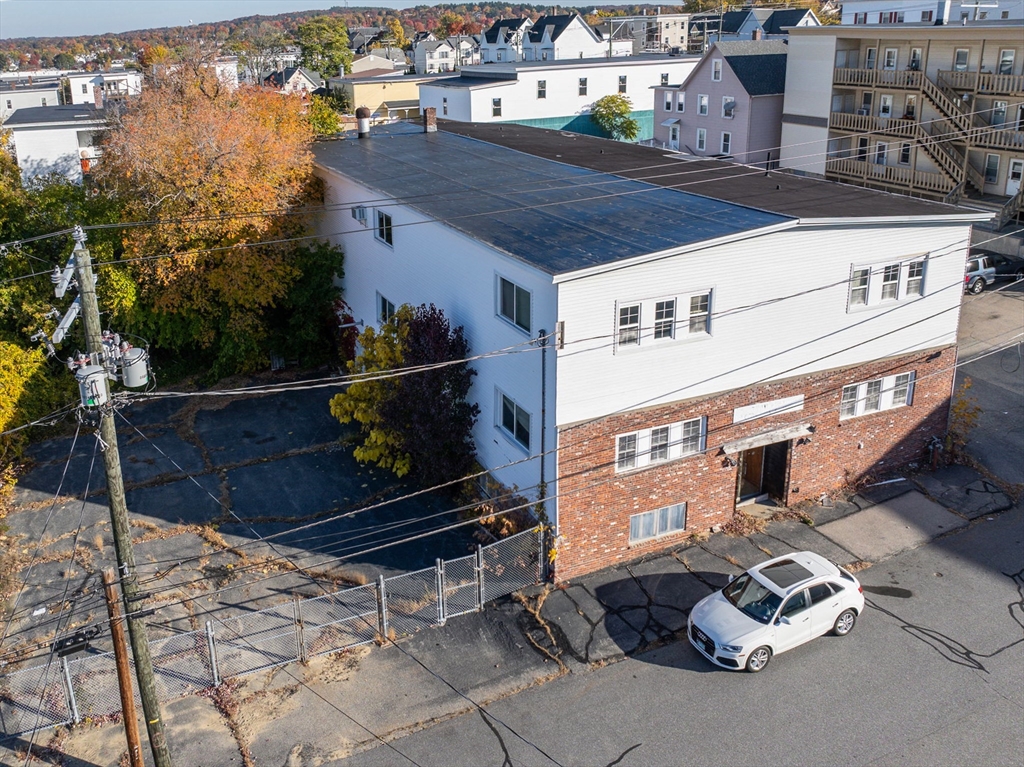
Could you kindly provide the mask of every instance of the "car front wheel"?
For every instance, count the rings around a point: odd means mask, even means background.
[[[833,631],[836,636],[845,636],[851,632],[856,622],[856,615],[855,611],[849,609],[844,611],[838,616],[834,625]]]
[[[752,651],[747,660],[746,665],[746,671],[753,673],[757,673],[766,667],[770,661],[771,657],[771,652],[768,647],[763,646]]]
[[[1014,281],[1018,282],[1024,280],[1024,269],[1022,269],[1017,271],[1014,275]]]
[[[979,294],[983,291],[986,286],[985,280],[980,278],[971,284],[969,288],[969,292],[975,295]]]

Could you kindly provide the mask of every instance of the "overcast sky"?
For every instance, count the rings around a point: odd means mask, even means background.
[[[184,26],[190,23],[222,21],[257,14],[270,15],[301,10],[324,9],[345,5],[344,0],[0,0],[0,38],[67,36],[117,33],[155,27]],[[417,0],[352,0],[351,5],[397,8],[415,6]]]

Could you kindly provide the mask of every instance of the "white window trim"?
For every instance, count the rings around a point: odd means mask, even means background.
[[[891,305],[899,302],[917,300],[927,295],[928,277],[928,258],[926,253],[901,259],[871,264],[855,264],[851,266],[850,276],[847,282],[847,312],[856,312]],[[899,266],[899,277],[896,298],[882,298],[883,286],[886,268]],[[853,303],[854,275],[861,270],[867,270],[867,287],[865,303]],[[917,263],[923,263],[923,272],[921,276],[921,294],[908,294],[907,287],[911,265]]]
[[[620,474],[641,470],[675,461],[680,459],[702,454],[707,450],[707,419],[705,415],[669,424],[661,424],[648,428],[616,435],[614,440],[615,460],[615,471]],[[651,459],[652,432],[668,426],[669,436],[667,457],[656,460]],[[632,465],[620,466],[624,462],[621,457],[620,446],[622,439],[635,437],[635,451],[631,460]],[[699,429],[698,445],[696,449],[684,449],[684,431],[686,427]]]
[[[393,219],[390,213],[375,209],[374,238],[379,242],[390,248],[394,248],[393,241]],[[381,236],[381,228],[383,222],[390,238],[390,242],[385,237]],[[382,216],[387,221],[382,222]]]
[[[715,288],[710,288],[673,295],[665,295],[642,299],[616,302],[614,312],[614,333],[613,353],[631,353],[637,350],[654,348],[677,343],[693,342],[712,336]],[[673,300],[674,306],[671,334],[655,339],[655,332],[657,321],[657,304]],[[620,324],[622,311],[634,307],[638,308],[637,335],[636,342],[620,342],[620,330],[633,328],[632,324],[624,326]],[[690,308],[692,298],[708,296],[708,310],[706,314],[691,315]],[[707,316],[706,326],[703,331],[690,331],[690,321],[693,316]]]
[[[722,118],[730,120],[734,119],[736,104],[735,98],[731,96],[722,96]],[[731,102],[733,105],[732,114],[727,114],[726,105]]]
[[[629,546],[639,545],[682,533],[687,529],[687,504],[684,502],[630,515],[630,531],[628,541]],[[633,519],[638,519],[648,515],[654,515],[656,532],[652,536],[632,538]],[[664,511],[671,515],[673,509],[679,510],[681,506],[682,516],[682,527],[663,530],[658,529],[661,513]]]
[[[720,138],[720,150],[721,154],[730,155],[732,154],[732,133],[729,131],[723,131]],[[729,147],[726,147],[727,142]],[[728,142],[727,141],[728,136]]]
[[[532,332],[534,299],[533,292],[516,281],[497,272],[495,278],[495,314],[502,321],[514,328],[529,335]],[[529,327],[525,328],[517,323],[514,318],[507,317],[502,311],[502,282],[503,280],[513,285],[515,289],[521,290],[528,294],[530,298]],[[517,313],[515,307],[513,309],[513,316]]]
[[[532,442],[534,436],[533,415],[512,396],[496,387],[495,406],[495,427],[507,441],[519,449],[529,453],[530,449],[530,444],[524,445],[514,434],[505,427],[503,415],[504,402],[505,398],[517,409],[526,414],[529,418],[528,437],[528,442]]]
[[[908,371],[902,373],[844,386],[841,391],[839,415],[840,420],[847,420],[885,411],[913,405],[914,393],[916,382],[916,371]],[[894,394],[905,386],[897,386],[897,380],[909,375],[909,381],[905,383],[906,391],[905,401],[894,403]],[[877,388],[878,406],[867,409],[869,399],[867,393],[870,384],[878,384]],[[844,403],[851,401],[855,405],[850,413]],[[856,399],[848,400],[849,394],[855,394]]]
[[[702,152],[706,151],[706,129],[702,128],[697,128],[696,145],[696,151]]]
[[[722,79],[722,70],[723,62],[722,58],[712,59],[712,67],[711,80],[714,82],[720,82]]]
[[[376,293],[377,299],[377,319],[379,324],[384,325],[397,311],[395,304],[384,296],[379,291]],[[390,306],[390,312],[385,311]],[[388,314],[387,318],[384,314]]]
[[[709,116],[709,106],[710,100],[708,94],[698,94],[698,110],[697,114],[700,116]]]
[[[676,97],[676,111],[679,113],[685,113],[685,91],[680,91]]]

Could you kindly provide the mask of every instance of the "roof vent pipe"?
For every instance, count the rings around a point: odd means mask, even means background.
[[[370,121],[371,111],[366,107],[360,107],[356,109],[357,127],[357,136],[361,139],[369,138],[370,132]]]

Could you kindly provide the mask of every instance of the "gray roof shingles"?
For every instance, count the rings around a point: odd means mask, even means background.
[[[785,90],[786,69],[788,46],[784,41],[726,41],[715,44],[717,48],[726,60],[746,91],[751,96],[782,94]]]

